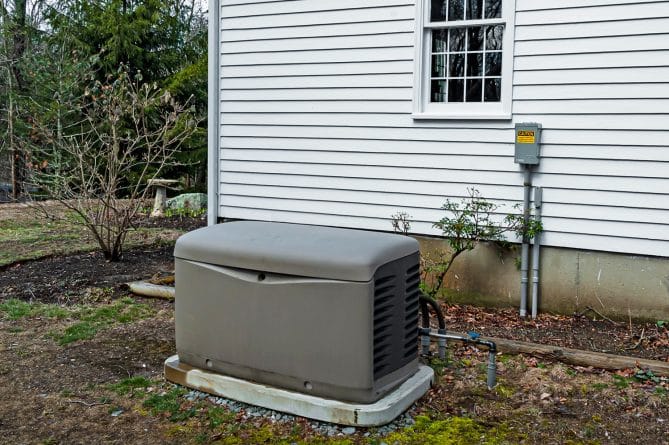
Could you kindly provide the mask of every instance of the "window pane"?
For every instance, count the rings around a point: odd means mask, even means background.
[[[482,12],[483,0],[467,0],[467,20],[477,20],[482,18]]]
[[[486,54],[485,71],[485,76],[501,76],[502,70],[502,52],[495,52]]]
[[[482,102],[482,91],[483,83],[481,79],[468,79],[467,83],[466,102]]]
[[[485,36],[487,50],[502,50],[504,31],[504,25],[486,26],[486,38]]]
[[[431,50],[430,63],[430,102],[439,103],[449,102],[454,103],[488,103],[501,102],[503,52],[502,52],[505,29],[505,24],[485,24],[486,19],[501,18],[502,0],[430,0],[430,21],[435,22],[454,22],[465,20],[482,20],[484,24],[480,26],[463,26],[453,23],[445,29],[430,29]]]
[[[502,18],[502,0],[486,0],[485,5],[485,18]]]
[[[433,80],[431,83],[431,102],[446,102],[447,96],[447,81],[443,80]]]
[[[448,4],[448,0],[431,0],[431,10],[430,17],[432,22],[446,21],[446,16]]]
[[[449,32],[450,39],[449,40],[450,45],[449,50],[451,52],[459,52],[465,50],[465,43],[466,29],[462,28],[456,28],[454,29],[450,29]]]
[[[479,54],[467,54],[467,76],[472,77],[483,76],[483,54],[477,53]]]
[[[485,102],[500,102],[501,94],[501,79],[486,79],[485,82],[485,93],[484,91]]]
[[[464,102],[464,80],[457,79],[459,80],[448,80],[448,102]]]
[[[458,53],[454,54],[450,54],[449,61],[449,77],[464,77],[465,73],[465,55],[462,53]]]
[[[483,41],[484,35],[482,27],[471,27],[467,29],[468,38],[467,51],[483,51]]]
[[[447,61],[447,54],[437,54],[432,56],[432,77],[447,77],[447,71],[446,67]]]
[[[447,42],[448,44],[447,35],[447,30],[439,29],[441,30],[434,30],[432,33],[432,52],[447,52]]]
[[[448,17],[448,21],[455,21],[464,19],[464,0],[449,0]]]

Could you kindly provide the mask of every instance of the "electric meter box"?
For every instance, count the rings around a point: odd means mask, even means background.
[[[540,160],[541,132],[542,126],[536,123],[518,123],[515,128],[515,163],[529,165],[538,165]]]
[[[374,403],[396,388],[418,371],[419,258],[418,243],[412,238],[400,235],[336,228],[278,223],[239,221],[221,224],[193,231],[178,239],[175,249],[176,284],[176,347],[180,362],[228,376],[325,398],[360,403]]]

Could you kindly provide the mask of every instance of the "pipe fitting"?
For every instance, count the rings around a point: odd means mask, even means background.
[[[438,338],[438,356],[440,360],[446,360],[446,352],[447,342],[445,338]],[[447,330],[443,329],[438,329],[438,334],[445,335]]]

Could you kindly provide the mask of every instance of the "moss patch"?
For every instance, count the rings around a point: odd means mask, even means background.
[[[459,417],[450,417],[444,420],[432,420],[424,415],[416,418],[416,424],[402,432],[394,433],[388,436],[385,442],[401,445],[466,445],[481,444],[490,445],[518,443],[522,438],[510,431],[504,424],[490,428],[484,426],[469,418]]]

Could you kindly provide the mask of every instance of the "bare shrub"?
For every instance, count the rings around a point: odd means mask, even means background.
[[[454,262],[462,253],[472,250],[481,242],[487,242],[506,243],[505,235],[511,232],[522,238],[524,236],[531,239],[542,230],[541,223],[532,219],[526,225],[522,215],[514,213],[506,215],[500,223],[496,221],[495,216],[498,212],[498,206],[484,198],[476,188],[467,188],[468,196],[458,202],[447,199],[442,208],[445,212],[444,217],[432,225],[441,231],[450,249],[442,249],[431,256],[421,256],[421,271],[422,277],[421,288],[431,298],[437,297],[441,290],[446,276]],[[391,216],[391,222],[395,231],[407,235],[411,229],[410,216],[402,211]]]
[[[82,114],[76,122],[55,127],[35,122],[33,136],[32,183],[40,195],[59,201],[73,214],[76,221],[90,230],[107,260],[116,261],[121,259],[126,236],[149,193],[148,181],[160,176],[165,168],[174,164],[174,156],[198,125],[190,108],[176,102],[169,92],[161,90],[154,84],[141,83],[141,76],[133,77],[123,68],[105,82],[96,82],[80,97],[71,100],[70,106],[79,108]],[[33,203],[51,218],[63,217],[52,214],[47,206],[41,206],[38,199]]]

